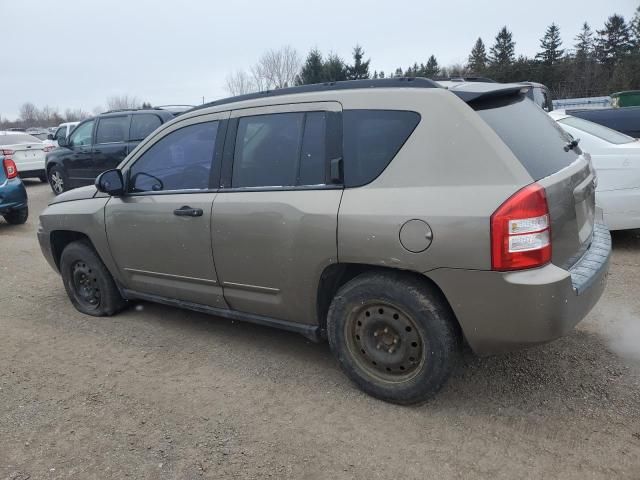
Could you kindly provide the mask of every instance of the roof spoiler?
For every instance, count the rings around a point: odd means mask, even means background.
[[[483,91],[477,90],[450,89],[450,91],[467,103],[496,98],[498,97],[513,96],[526,93],[531,87],[524,85],[510,85],[504,87],[488,89]],[[468,83],[464,85],[470,85]]]

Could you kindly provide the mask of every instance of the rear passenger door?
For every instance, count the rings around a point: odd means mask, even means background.
[[[289,321],[312,324],[316,323],[315,300],[319,278],[324,268],[337,261],[336,231],[338,210],[342,192],[342,186],[334,168],[333,178],[330,165],[338,166],[341,153],[341,108],[339,103],[324,102],[255,108],[232,112],[225,146],[221,189],[214,202],[212,226],[214,258],[226,301],[232,309]]]
[[[119,115],[117,116],[108,116],[99,118],[96,130],[91,173],[91,178],[94,178],[104,171],[117,167],[120,162],[125,158],[128,153],[128,138],[131,119],[131,115]]]

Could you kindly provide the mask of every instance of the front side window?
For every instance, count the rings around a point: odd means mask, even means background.
[[[129,170],[129,191],[134,192],[150,192],[172,190],[201,190],[209,188],[210,173],[213,166],[218,126],[218,121],[190,125],[174,131],[162,138],[141,155]]]
[[[233,166],[232,187],[268,187],[321,185],[326,183],[326,136],[327,112],[283,113],[244,117],[239,120],[236,140]]]
[[[84,146],[91,145],[92,141],[92,136],[94,123],[94,119],[78,126],[73,132],[70,137],[69,142],[69,146]]]
[[[96,135],[96,144],[113,143],[119,143],[127,141],[130,120],[129,116],[119,116],[117,117],[105,117],[100,119],[98,125]]]
[[[158,116],[153,114],[137,114],[132,116],[130,134],[130,141],[140,141],[147,137],[152,132],[161,125],[162,122]]]
[[[381,110],[345,110],[343,114],[343,123],[344,127],[343,148],[345,186],[350,187],[366,185],[378,177],[391,161],[412,133],[420,121],[420,116],[417,112],[407,111]]]

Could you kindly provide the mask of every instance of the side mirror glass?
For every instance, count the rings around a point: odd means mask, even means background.
[[[102,173],[96,178],[95,185],[98,191],[114,196],[120,196],[124,194],[124,186],[123,177],[121,171],[117,169],[111,169],[113,170],[108,170]]]
[[[65,137],[61,137],[57,140],[58,142],[58,146],[61,147],[67,147],[69,144],[68,139]]]

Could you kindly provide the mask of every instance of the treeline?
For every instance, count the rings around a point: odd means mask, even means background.
[[[53,127],[65,122],[71,122],[80,121],[103,112],[105,109],[100,106],[95,106],[91,113],[81,109],[73,109],[67,108],[62,112],[56,107],[45,106],[40,108],[30,102],[26,102],[21,105],[18,118],[14,122],[0,116],[0,130],[6,130],[10,128]],[[135,108],[150,108],[151,104],[144,102],[140,102],[136,97],[132,97],[128,95],[121,95],[119,96],[112,96],[106,99],[107,110],[113,110]]]
[[[422,76],[434,79],[461,76],[487,77],[500,82],[533,81],[543,83],[550,88],[555,98],[570,98],[607,95],[616,91],[640,88],[640,6],[629,23],[623,16],[616,14],[609,17],[601,29],[594,30],[585,21],[579,34],[569,43],[564,44],[559,26],[554,23],[548,26],[540,40],[540,49],[533,58],[516,54],[516,44],[512,32],[505,26],[498,32],[488,49],[482,38],[478,38],[470,50],[466,64],[441,66],[435,55],[428,56],[425,61],[419,62],[387,72],[380,70],[370,71],[371,58],[365,59],[365,52],[360,45],[355,46],[349,63],[333,52],[325,56],[316,48],[312,49],[300,65],[298,75],[291,75],[291,68],[288,69],[287,83],[268,83],[275,88],[293,85],[299,85],[355,79]],[[227,90],[233,95],[263,90],[264,82],[256,81],[255,72],[262,71],[259,67],[265,63],[264,58],[250,70],[254,76],[239,72],[227,78]],[[287,63],[290,68],[297,55],[290,47],[284,47],[291,62]],[[277,70],[277,65],[271,62],[271,69]],[[274,57],[274,51],[265,56]]]

